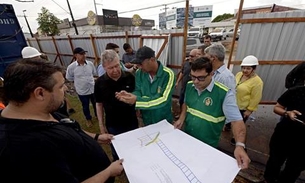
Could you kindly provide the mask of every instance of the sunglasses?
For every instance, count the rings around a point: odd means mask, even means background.
[[[191,77],[192,81],[195,81],[197,79],[199,81],[205,81],[205,79],[210,75],[208,74],[205,76],[197,76],[199,77],[195,76],[194,76],[190,74],[189,76]]]

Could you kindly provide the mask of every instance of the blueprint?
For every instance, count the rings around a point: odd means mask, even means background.
[[[240,170],[235,159],[204,143],[173,127],[171,124],[164,120],[161,122],[118,135],[116,135],[112,141],[113,144],[119,157],[124,159],[123,166],[130,183],[231,183],[239,171]]]

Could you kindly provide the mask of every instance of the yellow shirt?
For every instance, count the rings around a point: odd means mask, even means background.
[[[257,75],[256,75],[242,82],[240,82],[240,80],[242,76],[242,72],[238,72],[235,77],[236,81],[236,96],[237,104],[240,110],[245,110],[256,111],[259,103],[262,97],[263,83],[262,79]]]

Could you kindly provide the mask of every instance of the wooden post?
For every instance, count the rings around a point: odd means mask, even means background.
[[[128,31],[125,31],[125,39],[126,41],[124,42],[129,43],[129,40]]]
[[[227,66],[227,68],[230,68],[231,60],[232,62],[232,57],[234,49],[236,38],[237,33],[240,21],[240,18],[242,14],[242,9],[244,0],[240,0],[240,4],[237,16],[237,18],[234,30],[233,38],[231,46],[230,55],[229,53],[229,58]]]
[[[189,0],[186,0],[185,11],[184,29],[183,45],[183,51],[182,60],[183,58],[181,65],[182,67],[183,65],[185,60],[186,54],[186,49],[187,39],[188,23],[189,7]]]
[[[56,57],[54,61],[55,64],[57,57],[58,57],[60,62],[62,66],[64,66],[63,62],[62,62],[58,48],[56,44],[56,42],[54,36],[52,36],[52,38],[56,52]]]
[[[93,49],[94,55],[95,56],[94,63],[97,67],[98,64],[99,59],[100,60],[96,47],[95,40],[92,34],[90,34],[90,38]]]

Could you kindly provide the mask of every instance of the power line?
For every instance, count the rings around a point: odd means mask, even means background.
[[[119,12],[119,14],[130,13],[131,12],[144,10],[149,9],[160,7],[167,5],[174,4],[182,2],[185,2],[185,0],[181,0],[179,1],[174,2],[163,4],[157,5],[143,8],[131,10],[127,11]]]
[[[63,10],[67,13],[69,14],[71,13],[66,10],[56,2],[54,1],[56,0],[50,0],[53,2]]]

